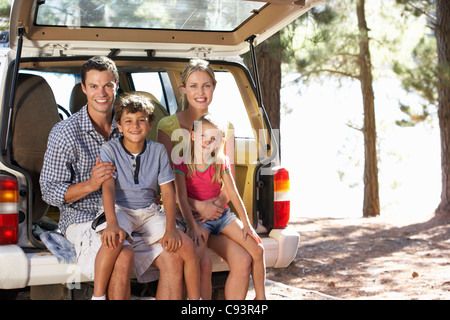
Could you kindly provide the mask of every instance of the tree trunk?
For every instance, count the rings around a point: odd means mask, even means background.
[[[281,75],[281,54],[280,35],[278,31],[277,33],[256,47],[256,56],[258,67],[258,72],[260,77],[262,100],[270,122],[273,129],[280,129],[280,103]]]
[[[363,215],[365,217],[379,216],[380,212],[379,191],[377,162],[376,139],[376,127],[374,105],[374,93],[372,85],[373,80],[371,59],[370,55],[368,29],[365,17],[365,0],[358,0],[357,7],[357,12],[359,32],[359,60],[360,74],[359,78],[361,85],[363,99],[364,113],[364,128],[363,128],[365,152],[364,181],[364,192]]]
[[[438,88],[438,115],[440,128],[441,142],[441,161],[442,183],[441,201],[435,213],[450,213],[450,1],[446,0],[436,0],[436,23],[435,34],[437,42],[439,78],[439,83],[441,84]]]

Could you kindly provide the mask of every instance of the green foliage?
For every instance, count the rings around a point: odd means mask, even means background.
[[[408,61],[402,61],[398,60],[394,61],[392,70],[401,81],[402,86],[406,92],[417,94],[421,99],[420,103],[421,107],[419,111],[401,102],[399,104],[401,111],[405,114],[406,118],[396,122],[400,126],[413,126],[427,120],[434,114],[438,106],[438,89],[443,85],[449,86],[449,72],[443,68],[438,68],[437,46],[435,37],[430,33],[422,36],[410,54],[411,59]],[[428,21],[428,27],[434,32],[434,18],[432,15],[435,9],[435,4],[434,0],[396,0],[397,3],[403,5],[404,21],[406,22],[409,16],[419,17],[426,16]]]
[[[9,19],[11,7],[10,1],[6,0],[0,0],[0,31],[3,31],[8,30],[9,26]]]

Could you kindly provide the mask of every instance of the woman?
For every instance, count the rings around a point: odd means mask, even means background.
[[[182,83],[181,87],[183,95],[183,110],[173,115],[162,119],[158,125],[158,136],[157,140],[165,146],[171,162],[183,155],[189,146],[190,134],[194,121],[207,112],[212,101],[216,83],[214,72],[206,61],[199,59],[193,59],[185,68],[182,74]],[[230,270],[225,286],[225,298],[238,300],[245,299],[248,289],[252,259],[246,250],[237,243],[223,235],[210,235],[207,245],[227,262]],[[188,199],[193,211],[199,213],[197,219],[204,221],[217,219],[222,215],[224,205],[230,200],[226,191],[223,187],[218,197],[203,201]],[[201,272],[202,296],[204,300],[208,291],[211,297],[211,281],[212,263],[209,255],[205,255],[205,257],[201,262]],[[226,136],[225,152],[230,159],[234,159],[234,135],[230,127]],[[231,164],[231,171],[234,177],[235,173],[234,164]]]

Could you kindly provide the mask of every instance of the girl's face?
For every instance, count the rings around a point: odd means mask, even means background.
[[[221,145],[223,138],[221,131],[214,126],[208,123],[202,122],[197,125],[195,131],[191,133],[191,137],[194,144],[194,149],[196,154],[198,155],[202,154],[205,160],[209,159],[214,152],[217,156],[217,151]]]
[[[197,108],[204,110],[207,110],[208,106],[212,102],[213,94],[215,86],[213,81],[207,72],[203,71],[194,71],[189,77],[186,82],[185,86],[182,87],[183,93],[185,94],[190,107]]]

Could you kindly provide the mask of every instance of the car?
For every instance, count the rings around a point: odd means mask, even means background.
[[[254,58],[254,47],[319,3],[315,0],[293,1],[286,0],[262,1],[223,0],[219,1],[185,0],[172,1],[150,0],[119,1],[107,0],[76,1],[72,0],[16,0],[12,3],[9,33],[2,34],[3,45],[0,49],[0,86],[3,93],[0,99],[0,289],[17,289],[30,287],[31,298],[67,298],[65,291],[80,288],[80,284],[91,281],[80,272],[77,264],[60,262],[46,247],[39,237],[39,230],[50,230],[57,233],[58,209],[50,206],[42,200],[39,183],[39,177],[49,132],[56,123],[78,111],[87,101],[80,87],[80,67],[89,58],[96,55],[108,56],[114,60],[120,73],[119,92],[139,92],[149,97],[155,106],[156,119],[149,137],[155,141],[157,121],[180,110],[180,74],[190,58],[206,58],[215,71],[218,83],[211,112],[233,124],[235,129],[235,153],[236,183],[252,223],[262,239],[266,254],[266,267],[281,268],[288,266],[297,254],[300,238],[288,225],[290,213],[289,171],[280,165],[278,136],[271,126],[258,93],[260,87],[255,64],[251,73],[239,56],[249,51]],[[228,269],[226,262],[213,252],[213,277],[222,280]],[[220,288],[224,282],[212,280]]]

